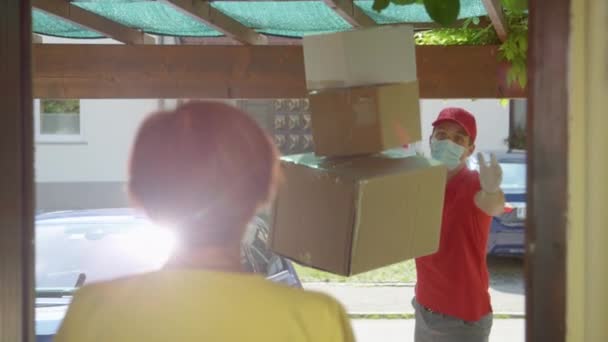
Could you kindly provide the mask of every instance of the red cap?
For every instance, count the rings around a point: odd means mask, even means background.
[[[476,140],[477,133],[475,116],[466,110],[462,108],[454,107],[449,107],[442,110],[439,114],[437,118],[433,123],[433,127],[435,127],[441,123],[448,121],[454,122],[458,124],[464,129],[471,139],[472,143]]]

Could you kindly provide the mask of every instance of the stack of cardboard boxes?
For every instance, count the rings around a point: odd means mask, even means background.
[[[435,252],[438,247],[447,169],[437,162],[407,152],[401,146],[421,140],[420,113],[413,30],[411,25],[368,29],[308,37],[304,37],[304,58],[312,117],[312,129],[315,153],[288,156],[281,158],[285,182],[280,189],[274,207],[270,245],[274,251],[303,264],[334,273],[348,276]]]

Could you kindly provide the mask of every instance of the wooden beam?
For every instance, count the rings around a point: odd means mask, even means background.
[[[33,7],[46,13],[93,31],[105,36],[126,44],[154,44],[155,40],[153,37],[142,32],[110,20],[104,17],[71,4],[68,0],[32,0]]]
[[[0,341],[13,341],[34,342],[34,336],[34,226],[33,120],[32,113],[31,74],[31,4],[29,0],[8,0],[0,2],[0,61],[0,101],[3,113],[0,117],[0,168],[2,172],[0,179],[0,254]]]
[[[228,37],[224,36],[220,37],[181,37],[180,39],[183,44],[203,45],[238,45],[239,43]],[[302,39],[298,37],[287,37],[267,35],[267,45],[302,45]],[[415,31],[429,30],[429,29],[445,27],[433,22],[414,22],[410,23],[391,24],[390,26],[411,25],[413,26]],[[491,24],[490,20],[481,17],[478,25],[473,24],[469,25],[469,28],[484,28]],[[464,20],[458,20],[457,22],[449,26],[457,28],[462,27],[464,23]],[[282,0],[286,2],[291,0]]]
[[[232,38],[241,43],[251,45],[263,45],[267,44],[267,38],[263,35],[258,33],[254,30],[245,26],[236,20],[226,15],[220,11],[212,7],[208,1],[200,0],[160,0],[173,7],[179,11],[208,26]]]
[[[530,1],[529,27],[530,47],[528,61],[529,89],[527,137],[529,144],[527,158],[528,165],[526,243],[527,249],[525,267],[526,293],[526,341],[566,342],[566,329],[570,322],[566,322],[566,279],[568,244],[569,203],[572,197],[568,190],[569,176],[569,105],[570,74],[569,63],[571,57],[571,0],[555,0],[551,1]],[[583,230],[589,227],[576,227]]]
[[[500,40],[504,42],[507,38],[508,34],[508,26],[504,15],[502,6],[499,0],[483,0],[483,3],[486,10],[494,28]]]
[[[514,84],[508,85],[506,79],[506,75],[511,65],[499,61],[498,54],[498,46],[416,46],[417,68],[420,90],[420,97],[425,98],[440,98],[444,99],[453,98],[526,98],[526,90]]]
[[[354,0],[323,0],[323,2],[351,25],[356,28],[365,27],[370,27],[375,26],[378,24],[362,10],[357,6],[355,5]]]
[[[138,46],[110,45],[88,45],[84,48],[78,45],[42,44],[34,46],[34,95],[39,98],[276,98],[303,97],[307,96],[302,50],[302,46],[214,46],[210,45]],[[506,66],[498,63],[498,46],[421,46],[416,49],[418,76],[422,98],[486,98],[525,97],[525,90],[506,86],[505,74]]]

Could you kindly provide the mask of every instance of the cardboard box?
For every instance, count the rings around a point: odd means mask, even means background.
[[[357,274],[413,258],[434,253],[438,249],[447,169],[438,162],[418,156],[406,155],[405,149],[388,151],[381,154],[351,158],[330,159],[317,157],[313,153],[282,157],[282,166],[286,182],[280,188],[273,208],[270,247],[277,253],[308,266],[346,276]]]
[[[394,84],[348,88],[334,88],[311,93],[309,97],[312,119],[312,129],[315,153],[321,156],[347,156],[374,153],[422,140],[418,81],[407,83]]]
[[[390,83],[399,83],[417,80],[416,67],[415,44],[413,25],[401,25],[399,26],[385,26],[342,32],[319,35],[305,36],[303,40],[303,49],[307,86],[309,90],[332,88],[337,86],[346,87]]]

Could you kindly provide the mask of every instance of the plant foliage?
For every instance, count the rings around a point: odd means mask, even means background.
[[[517,82],[523,89],[527,83],[528,20],[527,9],[527,0],[501,0],[509,31],[507,39],[501,43],[495,31],[491,25],[479,28],[480,18],[469,18],[464,21],[462,27],[456,28],[445,27],[416,33],[415,38],[418,45],[485,45],[500,44],[500,58],[511,65],[507,75],[507,81],[509,85]],[[446,26],[452,23],[457,19],[458,13],[455,8],[460,6],[460,0],[374,0],[374,10],[381,11],[388,7],[391,3],[395,5],[410,5],[414,3],[424,4],[428,14],[434,21]]]

